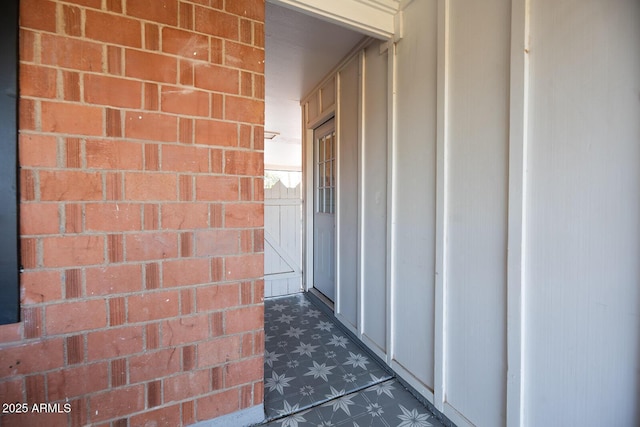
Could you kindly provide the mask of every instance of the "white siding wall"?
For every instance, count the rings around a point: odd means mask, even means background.
[[[446,178],[447,209],[446,278],[447,293],[446,308],[446,391],[449,404],[473,423],[485,426],[499,426],[505,423],[506,373],[506,294],[508,158],[510,31],[510,0],[460,0],[451,2],[449,26],[449,83]]]
[[[396,56],[397,66],[396,87],[397,98],[396,111],[396,139],[393,156],[393,222],[392,319],[392,359],[413,378],[415,385],[434,390],[434,288],[436,188],[436,120],[437,66],[436,62],[437,18],[437,0],[422,0],[412,2],[404,12],[405,38],[397,45]]]
[[[385,53],[374,43],[341,70],[337,113],[341,139],[339,238],[339,262],[345,270],[341,273],[337,304],[339,316],[404,378],[460,426],[640,426],[640,171],[640,3],[636,0],[416,0],[402,3],[405,7],[403,39]]]
[[[531,43],[530,120],[528,170],[525,324],[525,425],[640,426],[640,7],[640,2],[632,0],[601,1],[533,0],[531,6]]]

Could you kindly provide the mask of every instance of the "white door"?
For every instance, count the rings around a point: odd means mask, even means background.
[[[335,190],[336,186],[335,173],[336,159],[335,138],[335,131],[334,118],[314,130],[314,252],[314,287],[333,302],[335,298],[335,269]]]

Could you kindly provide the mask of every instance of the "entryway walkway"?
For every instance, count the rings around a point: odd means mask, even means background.
[[[268,422],[264,425],[289,427],[306,426],[395,426],[410,427],[443,426],[432,413],[415,398],[362,348],[347,336],[332,318],[323,313],[305,294],[296,294],[291,296],[265,299],[265,411]]]

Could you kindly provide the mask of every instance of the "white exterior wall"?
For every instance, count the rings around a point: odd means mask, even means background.
[[[340,280],[338,316],[407,381],[460,426],[640,426],[640,134],[640,3],[636,0],[486,0],[415,0],[402,2],[404,19],[402,39],[381,56],[375,43],[356,58],[362,66],[358,89],[358,112],[347,98],[337,100],[357,116],[357,172],[340,196],[357,205],[357,230],[339,262],[358,268],[353,281]],[[387,124],[380,120],[387,102]],[[346,226],[355,224],[352,213]]]

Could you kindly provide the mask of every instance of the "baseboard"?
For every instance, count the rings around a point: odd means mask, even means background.
[[[227,427],[231,426],[238,427],[246,427],[261,424],[265,418],[264,405],[262,404],[219,417],[209,420],[199,422],[191,425],[190,427]]]

